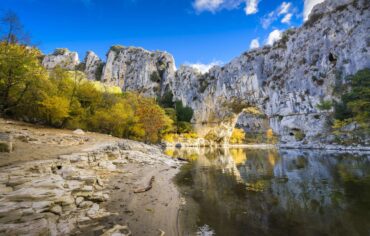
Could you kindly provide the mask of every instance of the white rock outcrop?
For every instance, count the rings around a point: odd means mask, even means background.
[[[78,54],[77,52],[72,52],[67,49],[65,49],[59,48],[61,49],[57,49],[50,55],[46,55],[42,61],[42,65],[47,69],[53,69],[57,66],[59,66],[65,69],[70,70],[75,70],[76,68],[80,63],[79,59]]]
[[[174,78],[175,68],[174,58],[169,54],[165,52],[161,52],[157,51],[153,52],[148,51],[141,48],[114,46],[108,51],[106,64],[103,71],[102,82],[107,84],[121,87],[123,91],[135,91],[146,96],[156,96],[163,93],[163,92],[168,86],[169,81]]]
[[[151,52],[141,48],[114,46],[108,51],[106,63],[102,72],[101,81],[110,85],[120,86],[124,91],[135,91],[145,96],[157,97],[171,92],[175,100],[179,100],[194,110],[193,122],[198,133],[202,136],[212,133],[219,137],[217,141],[227,141],[243,109],[249,107],[257,107],[269,121],[271,127],[283,143],[308,142],[324,133],[328,129],[327,118],[332,114],[332,110],[322,111],[316,107],[323,101],[338,100],[340,95],[335,93],[335,87],[339,84],[345,84],[347,76],[352,75],[361,69],[370,68],[370,2],[366,0],[328,0],[315,6],[309,18],[302,27],[285,31],[281,39],[272,45],[246,52],[222,67],[216,65],[205,75],[193,68],[183,66],[176,71],[173,57],[165,52]],[[95,54],[89,52],[85,62],[85,71],[89,79],[93,79],[96,74],[97,65],[101,62]],[[46,56],[43,64],[50,69],[68,55],[63,56]],[[302,140],[297,140],[295,135],[298,132],[306,137]],[[72,60],[74,65],[79,60]]]
[[[87,79],[92,80],[101,80],[102,72],[104,64],[102,60],[93,52],[92,51],[88,51],[86,54],[84,61],[84,71],[87,77]]]

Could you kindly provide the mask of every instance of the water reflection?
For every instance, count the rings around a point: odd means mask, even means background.
[[[294,151],[227,149],[187,149],[183,150],[172,150],[172,156],[191,159],[189,164],[185,165],[176,177],[176,182],[185,196],[187,201],[186,209],[182,213],[183,235],[196,235],[196,232],[207,227],[217,235],[370,235],[370,159],[369,155],[332,154],[316,151]]]

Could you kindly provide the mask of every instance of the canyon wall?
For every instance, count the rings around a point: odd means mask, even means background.
[[[183,66],[176,70],[173,57],[165,52],[150,52],[140,48],[114,46],[108,51],[106,64],[101,68],[90,66],[97,64],[84,62],[84,69],[90,79],[100,80],[105,83],[122,87],[124,91],[136,91],[146,96],[158,97],[166,93],[172,93],[175,100],[180,100],[194,110],[193,122],[196,130],[201,136],[211,135],[219,142],[227,142],[240,114],[247,108],[257,108],[263,117],[268,120],[271,127],[282,143],[310,142],[314,140],[324,142],[327,137],[328,119],[334,110],[323,111],[317,108],[323,101],[339,99],[340,95],[335,93],[336,84],[346,83],[345,78],[364,68],[370,68],[370,4],[368,0],[328,0],[314,8],[309,18],[302,27],[285,31],[282,38],[273,45],[246,52],[223,66],[214,66],[207,74],[202,74],[194,68]],[[49,55],[44,58],[44,65],[50,69],[56,64]],[[100,59],[94,58],[100,63]]]

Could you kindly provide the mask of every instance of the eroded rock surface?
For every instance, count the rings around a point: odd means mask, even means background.
[[[70,70],[75,70],[77,65],[81,64],[80,63],[79,59],[78,54],[77,52],[72,52],[67,49],[61,48],[62,49],[57,49],[52,53],[54,54],[46,55],[43,60],[42,65],[47,69],[53,69],[58,66],[62,67],[62,68]]]
[[[175,64],[172,56],[164,52],[152,52],[139,48],[114,46],[109,50],[101,78],[104,83],[121,87],[125,91],[136,91],[145,96],[157,97],[166,93],[172,93],[175,100],[181,100],[184,104],[192,107],[194,111],[193,122],[198,133],[202,136],[212,134],[220,142],[227,142],[241,112],[248,107],[258,108],[268,119],[269,125],[279,137],[281,142],[293,144],[299,142],[326,141],[328,130],[327,122],[333,110],[322,111],[317,107],[322,101],[338,100],[340,96],[335,90],[337,85],[346,83],[345,78],[364,68],[370,68],[370,39],[369,32],[370,4],[368,0],[327,0],[321,4],[316,5],[309,18],[302,27],[285,31],[281,39],[272,46],[267,46],[247,52],[221,67],[216,65],[207,74],[202,74],[196,69],[183,66],[175,72]],[[86,66],[90,68],[86,72],[89,78],[93,78],[95,67]],[[94,56],[89,56],[89,61],[100,61]],[[45,63],[49,69],[49,63]],[[298,139],[296,133],[300,134]]]
[[[37,161],[8,166],[0,168],[0,234],[9,235],[62,235],[79,234],[79,232],[103,232],[106,228],[105,235],[113,235],[113,233],[122,233],[123,227],[110,229],[98,222],[111,215],[115,212],[109,212],[102,207],[102,203],[109,200],[111,191],[109,182],[111,178],[123,172],[123,167],[129,162],[139,163],[145,165],[153,165],[159,163],[169,166],[177,166],[176,162],[161,154],[160,149],[132,141],[122,141],[78,153],[60,156],[57,160]]]

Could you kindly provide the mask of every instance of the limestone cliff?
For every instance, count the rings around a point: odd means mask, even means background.
[[[56,65],[69,70],[73,70],[77,68],[75,67],[80,64],[78,53],[74,52],[72,52],[67,49],[59,48],[61,49],[57,49],[50,55],[46,55],[42,61],[42,65],[47,69],[52,69],[56,67]]]
[[[175,69],[175,65],[173,57],[169,53],[159,51],[151,52],[140,48],[116,46],[112,46],[107,55],[107,61],[103,71],[102,82],[121,87],[125,91],[135,91],[147,96],[156,96],[163,92],[168,84],[174,77]]]
[[[114,46],[109,50],[101,78],[95,67],[90,65],[102,61],[93,55],[87,56],[85,62],[85,71],[89,79],[95,78],[111,85],[120,86],[125,91],[136,91],[144,95],[156,97],[171,92],[176,100],[180,100],[186,105],[192,107],[194,111],[193,122],[196,129],[201,136],[213,133],[220,142],[227,141],[240,115],[245,113],[245,108],[251,107],[258,108],[263,119],[267,120],[274,132],[283,143],[309,142],[316,141],[325,142],[328,120],[333,111],[321,111],[317,107],[322,101],[339,99],[339,95],[335,93],[334,88],[339,83],[345,83],[345,77],[365,68],[370,68],[370,2],[366,0],[328,0],[314,8],[309,18],[302,27],[285,31],[282,38],[272,46],[267,46],[247,52],[221,67],[217,65],[204,75],[192,68],[183,66],[176,71],[173,57],[165,52],[152,52],[139,48]],[[46,67],[51,69],[60,59],[56,56],[47,56],[43,62]],[[251,114],[246,114],[250,118],[238,120],[250,120]],[[76,60],[72,60],[72,65],[77,64]]]
[[[258,107],[269,120],[272,128],[280,137],[282,142],[292,143],[298,141],[310,141],[314,138],[318,138],[328,128],[327,119],[331,112],[318,110],[317,105],[325,100],[337,99],[334,88],[339,81],[345,82],[343,79],[361,69],[370,67],[370,37],[369,33],[370,21],[369,1],[363,0],[354,1],[350,0],[328,1],[316,6],[308,21],[301,28],[288,30],[283,35],[282,39],[273,45],[245,53],[222,67],[214,67],[204,76],[195,71],[188,68],[180,68],[177,72],[171,87],[176,98],[191,106],[195,111],[193,119],[200,133],[204,135],[212,131],[221,138],[230,135],[239,114],[246,106]],[[305,140],[296,140],[297,132]],[[188,87],[192,89],[182,89]]]
[[[102,74],[102,70],[104,66],[104,64],[102,60],[93,52],[92,51],[88,51],[85,57],[84,64],[84,71],[86,75],[89,80],[100,80]]]

